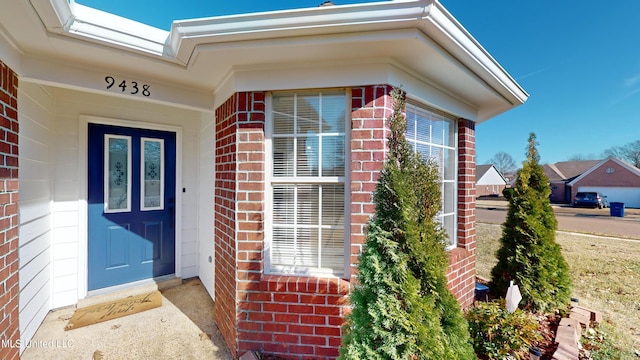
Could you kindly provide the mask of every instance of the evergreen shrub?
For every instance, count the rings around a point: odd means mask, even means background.
[[[528,141],[527,160],[523,162],[523,167],[518,171],[515,186],[509,193],[505,193],[509,202],[507,217],[502,230],[501,246],[497,252],[498,261],[491,273],[490,289],[497,298],[505,296],[511,280],[518,285],[523,298],[519,306],[535,312],[551,312],[556,310],[565,311],[571,302],[572,281],[567,262],[562,255],[560,246],[555,241],[557,222],[549,198],[551,192],[549,181],[540,165],[535,134],[531,133]]]
[[[353,287],[350,297],[352,311],[346,320],[342,345],[340,351],[340,359],[449,359],[476,359],[469,334],[468,325],[455,298],[447,288],[448,256],[445,249],[446,234],[435,217],[439,213],[441,199],[439,174],[437,165],[415,153],[405,138],[406,123],[403,113],[405,106],[404,92],[395,88],[391,94],[394,101],[394,111],[390,121],[389,154],[379,178],[374,196],[375,213],[368,225],[365,244],[358,266],[358,284]]]

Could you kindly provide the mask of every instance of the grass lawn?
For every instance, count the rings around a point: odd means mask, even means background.
[[[632,240],[609,238],[590,235],[571,234],[558,231],[556,238],[557,243],[561,246],[563,254],[569,265],[574,281],[574,297],[579,298],[579,304],[601,312],[605,323],[615,329],[613,342],[621,349],[630,350],[629,359],[637,359],[633,352],[640,349],[640,240]],[[492,268],[497,261],[495,254],[500,245],[501,225],[477,223],[477,274],[489,279]]]

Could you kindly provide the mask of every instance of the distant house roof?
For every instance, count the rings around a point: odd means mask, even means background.
[[[497,169],[493,164],[487,164],[483,165],[476,165],[476,184],[481,183],[485,177],[487,175],[487,179],[484,180],[489,182],[493,184],[506,185],[507,181],[501,173]]]
[[[477,165],[476,168],[476,177],[477,179],[482,178],[485,174],[493,165],[491,164],[487,164],[485,165]]]
[[[547,164],[543,165],[544,171],[550,182],[564,181],[569,182],[589,170],[597,164],[601,162],[601,160],[580,160],[576,161],[572,161],[558,162],[554,164]]]

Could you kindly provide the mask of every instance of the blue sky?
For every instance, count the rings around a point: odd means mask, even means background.
[[[476,126],[478,164],[485,163],[498,152],[507,152],[519,163],[524,160],[528,134],[535,131],[538,139],[542,163],[553,163],[566,160],[576,155],[600,160],[604,150],[640,139],[640,21],[640,0],[625,0],[606,2],[591,0],[545,0],[535,1],[513,0],[441,0],[441,2],[514,78],[531,96],[525,104]],[[181,2],[162,0],[75,0],[80,3],[168,30],[173,19],[185,19],[243,13],[319,6],[324,0],[213,1],[209,0],[185,0]],[[371,2],[367,0],[333,0],[337,4]]]

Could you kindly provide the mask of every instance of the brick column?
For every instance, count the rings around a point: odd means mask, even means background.
[[[235,358],[236,352],[236,325],[235,321],[236,293],[235,269],[236,265],[236,144],[236,127],[235,108],[236,100],[233,96],[216,110],[216,153],[215,206],[215,299],[216,297],[214,316],[217,325],[227,345]]]
[[[229,348],[234,356],[240,355],[238,351],[242,340],[245,336],[241,309],[246,308],[249,297],[247,289],[258,288],[262,269],[264,182],[264,126],[265,112],[264,93],[260,92],[253,93],[243,92],[235,94],[216,110],[216,180],[215,203],[215,247],[216,251],[215,274],[215,293],[216,297],[215,320]]]
[[[4,343],[16,345],[19,338],[19,305],[18,296],[19,292],[18,277],[18,194],[18,130],[17,100],[18,76],[8,67],[0,61],[0,340]],[[0,359],[19,359],[19,348],[15,346],[5,347],[0,347]]]
[[[475,123],[461,118],[458,122],[458,228],[457,232],[458,242],[458,247],[450,251],[450,265],[448,275],[448,287],[454,294],[463,308],[472,304],[475,296],[475,272],[476,250],[475,207],[476,190],[475,185],[476,178],[475,155]]]
[[[350,263],[351,281],[356,281],[358,257],[360,255],[365,239],[366,228],[369,220],[375,212],[375,205],[373,201],[373,194],[388,151],[388,137],[390,133],[386,120],[390,118],[393,112],[393,101],[390,94],[393,87],[385,85],[352,88],[351,173],[350,195],[351,199],[350,234],[351,258]]]

